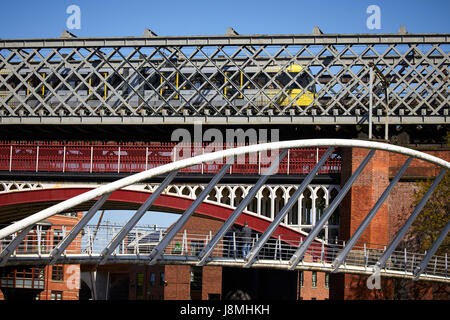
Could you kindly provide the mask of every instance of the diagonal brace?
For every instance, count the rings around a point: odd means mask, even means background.
[[[158,187],[148,198],[140,207],[136,212],[128,221],[124,227],[118,232],[107,246],[103,250],[100,256],[100,264],[105,263],[110,254],[111,254],[122,241],[130,231],[138,222],[141,218],[151,206],[153,203],[170,183],[174,178],[178,172],[178,170],[169,173],[163,181]]]
[[[59,257],[75,238],[96,213],[103,205],[112,193],[109,193],[104,195],[98,200],[95,203],[89,210],[75,226],[71,230],[61,242],[54,248],[50,254],[50,265],[54,264]]]
[[[247,206],[248,204],[254,197],[258,191],[267,180],[271,174],[273,174],[284,157],[287,155],[288,149],[284,149],[279,156],[271,165],[267,170],[264,175],[261,176],[257,182],[251,189],[247,195],[233,212],[224,223],[219,230],[207,245],[207,246],[203,248],[198,257],[199,261],[198,266],[201,266],[205,264],[207,259],[214,249],[215,247],[225,234],[228,230],[234,223],[241,213]]]
[[[415,219],[421,211],[432,194],[446,173],[446,169],[443,169],[435,180],[414,210],[413,212],[405,223],[395,236],[393,240],[380,258],[376,264],[380,269],[384,267],[387,261],[400,242],[403,238]]]
[[[187,210],[183,214],[177,221],[163,238],[153,250],[150,254],[149,259],[149,264],[154,264],[164,251],[167,246],[181,229],[199,206],[203,201],[210,193],[211,191],[229,169],[234,161],[234,157],[227,159],[227,162],[221,169],[213,178],[205,188]]]
[[[418,280],[420,276],[425,270],[430,260],[446,237],[450,230],[450,222],[448,222],[435,241],[430,249],[425,256],[421,261],[420,265],[415,269],[413,273],[415,278],[414,279],[414,280]]]
[[[30,225],[21,231],[9,244],[0,254],[0,267],[5,266],[10,256],[19,245],[24,239],[30,231],[34,225]]]
[[[305,240],[290,259],[291,266],[288,268],[291,270],[295,269],[298,264],[303,258],[306,251],[322,229],[325,224],[342,201],[348,192],[355,181],[359,176],[370,161],[376,151],[372,149],[369,153],[361,163],[351,177],[347,181],[342,189],[326,210],[320,219],[308,235]]]
[[[257,255],[262,248],[278,227],[283,219],[312,180],[316,174],[330,156],[334,149],[333,147],[330,147],[315,166],[302,183],[296,191],[290,198],[288,202],[281,210],[276,216],[265,232],[262,235],[249,253],[246,258],[247,262],[245,265],[246,268],[250,267],[254,262]]]
[[[378,211],[406,170],[413,159],[411,156],[405,162],[399,171],[390,183],[381,196],[377,201],[369,213],[365,218],[346,245],[333,262],[332,265],[334,269],[332,272],[335,273],[346,257],[370,223],[371,221]]]

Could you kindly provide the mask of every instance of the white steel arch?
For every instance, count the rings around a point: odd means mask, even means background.
[[[29,231],[34,224],[53,215],[66,211],[75,206],[90,200],[101,197],[94,206],[92,210],[100,208],[111,192],[156,176],[167,174],[166,178],[138,211],[135,221],[129,221],[130,226],[122,231],[125,235],[137,222],[142,214],[168,185],[179,170],[190,166],[227,158],[227,162],[209,184],[201,193],[193,204],[177,222],[175,227],[165,236],[149,256],[149,261],[154,262],[159,258],[165,248],[196,208],[209,194],[234,161],[234,157],[242,154],[274,150],[279,150],[280,158],[273,160],[266,176],[262,176],[254,186],[249,190],[247,195],[228,219],[216,235],[198,255],[199,266],[205,263],[217,243],[224,235],[226,231],[234,222],[245,207],[249,204],[249,200],[258,194],[265,182],[268,175],[272,174],[282,159],[290,148],[313,147],[330,147],[326,153],[296,191],[298,197],[308,188],[311,193],[312,206],[314,207],[318,189],[312,189],[309,183],[331,153],[334,147],[365,148],[370,150],[369,154],[323,214],[306,239],[292,256],[289,264],[290,268],[295,268],[302,259],[306,250],[353,183],[370,160],[376,150],[391,152],[409,156],[408,159],[364,220],[360,227],[350,239],[349,244],[342,249],[331,266],[336,271],[347,256],[360,235],[365,229],[364,224],[368,224],[391,190],[400,178],[413,158],[421,159],[439,166],[443,169],[430,190],[434,189],[447,169],[450,169],[450,163],[444,160],[425,153],[407,148],[379,142],[356,140],[330,139],[314,139],[310,140],[298,140],[269,143],[229,149],[181,160],[129,176],[89,191],[34,214],[0,230],[0,240],[20,230]],[[252,265],[259,251],[268,239],[297,199],[301,198],[292,197],[275,218],[272,214],[273,221],[246,257],[246,266]],[[415,270],[415,275],[419,276],[436,250],[440,243],[436,242],[424,258],[418,270]],[[105,249],[100,256],[100,262],[105,261],[118,244],[113,241]],[[443,239],[450,229],[450,222],[442,232],[438,240]],[[230,203],[234,202],[232,188],[225,186],[229,191]],[[415,208],[420,211],[426,200]],[[224,189],[216,193],[216,197],[220,198]],[[323,190],[326,198],[330,197],[327,190]],[[275,188],[267,190],[275,195]],[[191,187],[189,197],[195,191]],[[183,193],[184,188],[179,188],[178,192]],[[274,203],[272,199],[271,206],[272,212]],[[21,240],[18,235],[16,242]]]
[[[0,230],[0,239],[25,228],[51,216],[69,209],[77,205],[120,189],[127,186],[158,176],[204,162],[210,162],[233,156],[264,151],[309,147],[338,147],[361,148],[379,150],[401,154],[426,161],[442,167],[446,169],[450,169],[450,163],[437,157],[415,150],[404,147],[378,142],[358,140],[336,139],[311,139],[307,140],[293,140],[281,142],[275,142],[228,149],[181,160],[132,175],[99,187],[34,214]]]

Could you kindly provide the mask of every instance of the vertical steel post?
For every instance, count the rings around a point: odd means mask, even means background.
[[[42,254],[41,253],[41,233],[42,227],[41,225],[37,225],[36,227],[37,241],[38,255]]]
[[[91,146],[90,155],[90,173],[92,173],[93,169],[93,146]]]
[[[118,150],[118,162],[117,162],[118,164],[117,173],[120,173],[120,163],[121,153],[121,149],[119,145]]]
[[[405,247],[404,249],[404,270],[406,274],[407,271],[407,251]]]
[[[146,153],[145,166],[145,170],[148,170],[148,147],[146,147]]]
[[[261,153],[259,150],[258,155],[258,175],[261,175]]]
[[[64,146],[63,149],[63,166],[62,171],[64,174],[65,170],[66,156],[66,146]]]
[[[10,149],[9,162],[9,172],[13,171],[12,170],[12,161],[13,151],[13,147],[14,146],[10,145]]]
[[[287,175],[289,175],[290,163],[290,149],[288,150],[287,159]]]
[[[387,85],[385,89],[386,101],[386,110],[385,127],[385,140],[388,141],[389,141],[389,133],[388,135],[389,129],[388,130],[389,122],[389,114],[388,116],[389,108],[389,86]]]
[[[136,255],[139,255],[139,248],[138,244],[139,240],[139,234],[137,229],[135,229],[135,238],[134,251]]]
[[[233,232],[233,257],[236,258],[237,254],[236,236],[236,234],[237,233]]]
[[[445,276],[448,277],[448,257],[446,252],[445,255]]]
[[[369,123],[369,135],[368,133],[369,140],[372,139],[372,123],[373,105],[373,69],[374,68],[370,67],[370,73],[369,100],[369,115],[368,119]]]
[[[35,172],[38,172],[39,156],[39,145],[37,146],[36,157],[36,165]]]

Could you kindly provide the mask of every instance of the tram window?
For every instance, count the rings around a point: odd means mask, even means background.
[[[261,88],[265,86],[268,81],[268,80],[267,76],[263,74],[259,74],[256,78],[256,84]]]
[[[194,76],[192,83],[195,88],[199,88],[201,86],[202,80],[201,76],[199,75],[195,75],[197,76]]]

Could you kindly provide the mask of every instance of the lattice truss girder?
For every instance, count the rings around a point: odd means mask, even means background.
[[[448,40],[409,42],[406,36],[402,41],[389,40],[363,43],[349,39],[347,43],[301,41],[294,44],[286,39],[258,39],[231,46],[226,39],[214,41],[185,41],[175,46],[167,43],[151,45],[136,40],[134,44],[123,45],[102,40],[102,44],[92,45],[74,40],[61,41],[63,45],[56,46],[44,41],[38,46],[34,44],[0,42],[0,113],[2,117],[115,117],[132,116],[136,117],[157,116],[177,117],[184,116],[248,116],[351,117],[368,115],[370,88],[370,63],[374,63],[389,82],[389,116],[408,117],[438,116],[447,118],[449,109],[449,44]],[[373,90],[374,116],[384,116],[386,108],[386,92],[379,77],[374,77]],[[295,66],[302,66],[294,71]]]

